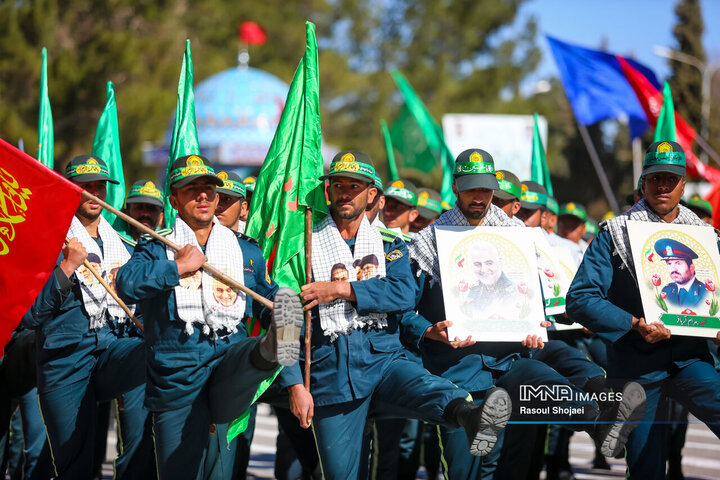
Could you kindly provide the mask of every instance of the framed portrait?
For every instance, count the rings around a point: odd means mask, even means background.
[[[565,297],[571,280],[567,278],[558,260],[555,252],[549,243],[545,235],[539,227],[527,229],[531,234],[536,250],[537,269],[544,299],[545,315],[551,315],[562,314],[565,310]]]
[[[547,330],[540,325],[545,318],[543,300],[538,280],[536,252],[532,238],[519,229],[511,227],[473,227],[444,226],[435,228],[446,316],[454,324],[447,330],[450,337],[466,338],[470,336],[477,341],[521,341],[529,335],[537,335],[547,341]]]
[[[671,330],[673,335],[693,336],[714,338],[720,328],[720,321],[717,286],[720,279],[720,256],[718,252],[717,237],[713,229],[695,226],[633,221],[628,221],[627,228],[646,322],[661,321]]]
[[[577,271],[578,266],[572,254],[569,249],[563,246],[555,246],[553,249],[558,266],[561,275],[567,279],[567,287],[564,293],[566,293]],[[582,329],[582,325],[575,323],[570,324],[570,325],[558,322],[554,322],[555,329],[560,331],[565,330],[575,330]]]

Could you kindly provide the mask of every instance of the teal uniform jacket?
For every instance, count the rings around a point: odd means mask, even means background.
[[[349,334],[339,336],[334,342],[324,335],[320,325],[318,308],[312,310],[311,361],[312,359],[310,388],[316,406],[337,404],[367,397],[372,394],[382,377],[385,365],[404,350],[399,340],[398,331],[399,318],[404,311],[413,307],[414,291],[412,275],[409,264],[407,247],[401,238],[395,238],[391,241],[384,236],[383,243],[385,255],[386,277],[351,282],[357,300],[354,305],[359,314],[378,313],[387,313],[388,328],[381,330],[354,330]],[[291,367],[284,368],[278,378],[281,387],[303,383],[301,364],[304,363],[304,349],[300,349],[301,362]],[[353,251],[355,240],[350,238],[347,242]]]
[[[640,318],[644,315],[638,286],[618,255],[614,255],[614,246],[608,230],[602,229],[589,246],[567,294],[567,314],[574,320],[612,344],[608,350],[608,377],[613,378],[637,379],[642,383],[654,382],[666,378],[673,367],[683,367],[699,360],[711,361],[706,339],[673,335],[670,340],[652,344],[645,342],[639,334],[631,329],[633,316]]]
[[[694,278],[688,290],[679,287],[677,283],[674,282],[667,285],[661,291],[666,294],[666,300],[671,305],[690,309],[695,308],[702,303],[705,299],[707,292],[705,284]]]
[[[144,313],[145,340],[148,381],[145,404],[152,411],[166,411],[189,405],[197,398],[209,378],[213,365],[221,360],[224,353],[232,345],[248,337],[241,320],[238,324],[238,332],[221,335],[215,340],[195,328],[192,335],[185,334],[185,324],[178,316],[175,300],[174,287],[180,284],[176,262],[168,260],[164,244],[144,235],[138,243],[131,259],[120,269],[116,280],[118,295],[127,302],[137,304]],[[237,240],[242,250],[245,286],[271,300],[278,289],[278,285],[267,276],[265,261],[258,246],[244,236]],[[246,295],[246,314],[259,318],[265,329],[269,324],[272,312]]]
[[[30,315],[23,318],[23,326],[36,330],[38,378],[38,392],[44,392],[88,378],[95,364],[94,353],[104,350],[120,336],[114,322],[110,320],[99,330],[89,330],[89,318],[85,312],[80,284],[74,272],[69,279],[58,266],[64,257],[61,252],[56,267],[33,304]],[[102,242],[98,241],[101,248]]]
[[[483,391],[493,387],[493,371],[504,372],[510,369],[514,360],[529,356],[530,349],[521,346],[519,342],[478,342],[468,347],[456,349],[442,342],[424,338],[425,331],[435,323],[446,320],[442,289],[439,281],[430,286],[430,280],[423,271],[417,277],[416,289],[417,311],[407,311],[401,320],[403,341],[409,349],[420,351],[425,368],[432,373],[443,377],[469,392]]]

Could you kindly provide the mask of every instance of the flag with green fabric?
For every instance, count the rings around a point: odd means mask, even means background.
[[[305,282],[305,207],[312,207],[314,222],[328,214],[323,182],[319,180],[323,173],[323,160],[321,154],[321,133],[319,101],[318,55],[314,24],[306,21],[306,50],[292,80],[282,114],[272,142],[255,186],[252,209],[246,228],[246,234],[257,239],[267,263],[268,272],[281,287],[291,287],[298,293]],[[246,429],[249,411],[230,424],[227,437],[229,442]],[[279,372],[272,377],[264,381],[259,388],[255,398],[260,396]]]
[[[176,210],[169,204],[170,187],[167,181],[174,161],[181,157],[194,154],[200,156],[200,151],[196,125],[193,83],[193,67],[190,40],[187,39],[178,85],[178,92],[174,127],[170,146],[170,150],[166,172],[164,217],[166,227],[173,228],[176,216]]]
[[[654,134],[653,142],[661,141],[665,140],[676,141],[676,130],[674,106],[671,89],[668,82],[665,82],[663,90],[663,102],[660,114],[659,114]]]
[[[392,143],[392,139],[387,124],[384,119],[381,119],[380,122],[386,149],[387,156],[388,162],[388,174],[391,182],[399,179],[399,175],[396,164],[395,160],[394,151]]]
[[[532,149],[531,174],[531,180],[538,183],[545,188],[550,196],[554,196],[549,170],[546,162],[545,151],[540,134],[538,123],[538,115],[536,112],[534,115],[533,142]]]
[[[125,188],[124,175],[120,150],[117,111],[114,84],[109,81],[106,88],[106,104],[97,124],[92,150],[92,155],[100,158],[107,164],[110,177],[119,182],[118,184],[107,183],[107,189],[106,202],[118,210],[122,210],[124,204]],[[107,209],[103,209],[102,216],[112,225],[114,229],[128,238],[130,237],[127,224]]]
[[[403,169],[415,170],[418,176],[426,176],[430,173],[439,165],[442,170],[442,184],[440,193],[443,200],[451,204],[455,203],[455,197],[452,190],[454,159],[444,140],[442,129],[432,116],[420,98],[409,83],[399,71],[393,71],[392,76],[404,99],[404,103],[395,121],[390,129],[390,136],[396,159]]]
[[[54,167],[54,134],[52,114],[48,90],[47,67],[47,50],[44,46],[42,49],[42,65],[41,69],[39,117],[38,122],[38,148],[36,158],[44,165],[51,169]]]

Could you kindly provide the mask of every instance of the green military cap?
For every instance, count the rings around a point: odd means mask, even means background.
[[[107,164],[101,159],[96,156],[84,154],[74,157],[67,165],[65,169],[64,176],[68,179],[76,183],[87,183],[95,181],[106,181],[115,184],[119,184],[119,181],[111,178]]]
[[[330,169],[327,175],[320,177],[320,180],[326,180],[334,176],[341,176],[359,180],[374,184],[377,176],[373,163],[369,156],[361,152],[351,150],[348,150],[337,153],[331,162]]]
[[[386,198],[392,198],[403,204],[413,207],[417,207],[418,201],[417,189],[411,181],[404,179],[399,179],[392,182],[386,190],[384,194]]]
[[[684,151],[680,145],[673,141],[659,141],[651,144],[646,151],[643,164],[642,176],[652,173],[661,172],[667,172],[682,176],[684,177],[686,172],[686,159]]]
[[[224,185],[223,180],[217,177],[213,168],[208,159],[199,155],[189,155],[178,158],[174,161],[171,167],[168,177],[168,182],[171,187],[180,188],[199,178],[206,178],[211,180],[216,186],[220,187]]]
[[[668,238],[664,238],[655,242],[654,247],[655,251],[665,260],[674,259],[681,259],[691,263],[693,259],[695,259],[699,257],[691,248],[676,240]]]
[[[559,213],[559,206],[557,200],[552,196],[548,195],[547,199],[547,203],[546,206],[549,211],[556,215],[560,214]]]
[[[499,185],[495,175],[495,170],[494,161],[491,155],[487,152],[481,149],[469,149],[464,151],[457,156],[453,173],[454,182],[459,192],[479,188],[495,190],[499,190]]]
[[[152,181],[151,181],[145,179],[134,182],[126,199],[126,204],[141,203],[149,204],[161,207],[164,207],[164,198],[163,194]]]
[[[417,209],[420,217],[427,219],[433,219],[438,217],[443,211],[442,203],[440,194],[435,190],[427,188],[420,188],[418,191],[418,196]]]
[[[706,214],[707,216],[712,217],[713,211],[712,206],[709,201],[704,200],[698,195],[693,195],[687,203],[690,208],[699,210]]]
[[[494,193],[494,196],[503,200],[514,200],[519,201],[522,194],[521,183],[516,175],[507,170],[498,170],[495,174],[499,186],[499,190]]]
[[[238,173],[232,172],[221,171],[216,174],[223,182],[223,186],[216,189],[217,193],[222,193],[233,197],[244,198],[246,195],[246,187]]]
[[[548,199],[547,191],[543,186],[536,182],[532,181],[524,181],[521,185],[521,195],[520,200],[522,209],[535,210],[547,207],[547,197]]]
[[[599,229],[597,223],[591,219],[588,219],[585,223],[586,229],[586,233],[587,233],[593,236],[597,234]]]
[[[379,192],[379,195],[383,195],[383,183],[381,178],[376,173],[374,181],[374,183]]]
[[[243,181],[244,186],[245,184],[246,193],[248,192],[253,193],[256,185],[257,178],[256,180],[256,178],[252,176],[247,176]]]
[[[579,219],[583,221],[587,221],[587,214],[584,206],[580,204],[573,202],[569,202],[562,205],[559,212],[559,216],[568,215],[574,216]]]
[[[613,211],[609,211],[605,213],[601,219],[603,222],[616,217],[615,213]]]

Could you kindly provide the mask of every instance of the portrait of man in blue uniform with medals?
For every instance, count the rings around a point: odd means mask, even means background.
[[[695,277],[695,267],[693,260],[698,258],[697,254],[691,249],[677,240],[665,238],[657,241],[654,246],[655,251],[660,255],[667,266],[669,275],[673,282],[665,286],[662,291],[666,296],[666,300],[670,305],[683,308],[694,308],[702,304],[707,293],[706,285]]]

